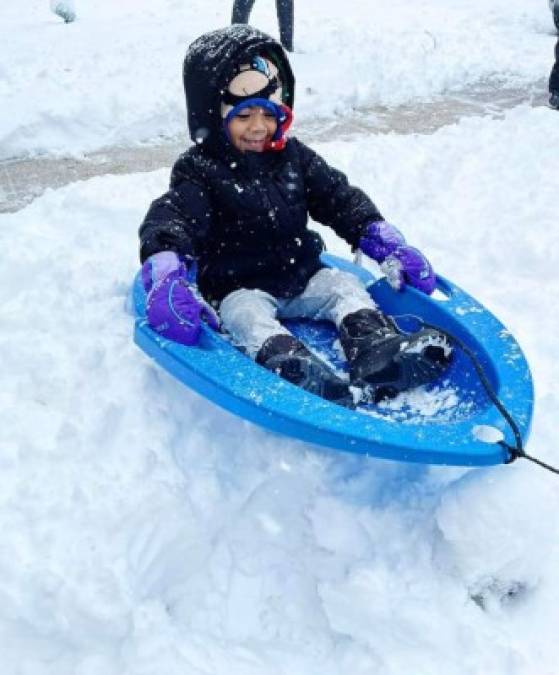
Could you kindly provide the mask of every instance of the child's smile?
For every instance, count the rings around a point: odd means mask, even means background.
[[[238,115],[234,116],[229,124],[229,133],[231,141],[236,148],[241,152],[262,152],[266,149],[267,145],[272,139],[277,129],[277,121],[275,116],[269,111],[260,107],[251,107],[243,109]]]

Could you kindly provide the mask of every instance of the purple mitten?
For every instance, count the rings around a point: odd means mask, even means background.
[[[435,288],[436,284],[436,278],[432,266],[422,253],[417,249],[406,244],[395,249],[384,261],[381,265],[381,269],[386,275],[388,281],[394,289],[400,290],[407,284],[427,294],[431,294]]]
[[[169,273],[180,269],[181,263],[178,254],[173,251],[162,251],[147,258],[142,267],[142,280],[146,293],[150,292],[153,286],[161,282]]]
[[[148,322],[153,329],[164,337],[189,346],[197,344],[199,340],[202,320],[215,330],[219,329],[219,321],[217,315],[188,282],[186,265],[180,261],[176,253],[174,260],[167,256],[167,251],[150,257],[143,265],[142,276],[144,286],[148,292],[146,307]]]
[[[396,227],[385,221],[377,221],[368,224],[365,233],[361,238],[359,242],[359,248],[368,256],[381,264],[393,251],[400,246],[405,245],[406,242],[404,237]]]

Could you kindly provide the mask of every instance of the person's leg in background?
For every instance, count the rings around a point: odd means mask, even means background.
[[[233,6],[231,23],[234,24],[236,23],[247,24],[249,19],[250,14],[255,0],[235,0]]]
[[[553,109],[559,110],[559,39],[558,39],[555,46],[555,61],[550,74],[549,83],[549,91],[550,95],[549,104]],[[559,4],[559,0],[555,1]]]
[[[287,51],[292,52],[293,48],[294,18],[294,0],[276,0],[276,7],[279,27],[280,39],[283,46]]]
[[[550,0],[550,8],[552,12],[554,22],[555,26],[559,32],[559,0]]]

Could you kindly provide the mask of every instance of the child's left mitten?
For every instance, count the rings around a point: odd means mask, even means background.
[[[436,284],[436,277],[433,269],[430,263],[424,255],[417,249],[407,245],[396,248],[379,266],[386,276],[389,283],[395,290],[401,290],[405,285],[409,285],[427,294],[431,294],[435,288]]]
[[[436,283],[436,278],[432,266],[424,255],[417,249],[408,245],[402,233],[395,227],[385,221],[377,221],[369,224],[359,242],[359,246],[364,253],[379,263],[391,286],[397,290],[401,290],[407,284],[427,294],[433,293]]]

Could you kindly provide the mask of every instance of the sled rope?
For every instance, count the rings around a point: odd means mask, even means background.
[[[521,435],[516,423],[506,408],[497,396],[482,367],[475,353],[460,339],[441,328],[425,321],[419,316],[412,314],[404,314],[399,316],[412,318],[418,321],[422,326],[436,330],[447,337],[452,342],[453,342],[469,357],[488,396],[497,409],[509,425],[515,438],[515,445],[513,446],[507,443],[503,440],[497,443],[508,451],[509,457],[505,463],[510,464],[519,458],[523,458],[540,466],[555,474],[559,474],[559,468],[546,463],[539,459],[527,454],[524,449]],[[354,259],[354,264],[362,267],[362,253],[361,249],[356,249]],[[395,320],[398,316],[393,316]]]
[[[475,353],[460,339],[441,328],[425,321],[421,317],[411,314],[406,314],[393,317],[398,320],[399,316],[413,318],[417,320],[422,326],[436,330],[447,337],[450,341],[454,343],[469,357],[474,367],[482,385],[491,401],[509,425],[513,433],[515,440],[515,445],[511,445],[502,440],[497,443],[507,450],[509,454],[509,459],[504,463],[509,464],[519,458],[523,458],[540,466],[555,474],[559,474],[559,469],[536,458],[526,453],[524,449],[521,435],[516,423],[506,408],[497,396],[482,367]]]

